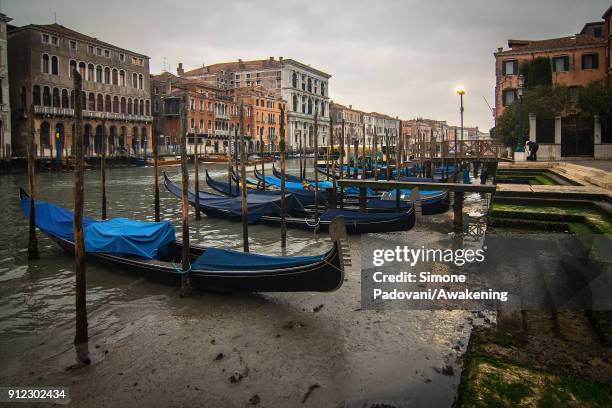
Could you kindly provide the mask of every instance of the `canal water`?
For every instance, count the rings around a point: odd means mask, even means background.
[[[51,240],[39,233],[40,261],[27,261],[27,222],[18,206],[18,186],[27,187],[26,174],[0,175],[0,385],[69,385],[74,406],[130,406],[137,402],[144,406],[244,406],[257,395],[263,406],[334,406],[361,407],[383,402],[392,406],[451,406],[460,379],[459,359],[467,343],[473,315],[462,311],[368,311],[360,309],[360,237],[350,237],[352,265],[346,272],[346,282],[337,292],[329,293],[226,295],[199,293],[188,299],[180,299],[178,289],[93,264],[87,265],[89,325],[93,366],[73,371],[74,295],[74,260],[63,253]],[[153,221],[153,168],[119,167],[107,171],[108,217],[125,217]],[[190,236],[193,243],[241,249],[241,223],[204,217],[198,222],[190,216]],[[72,209],[73,173],[42,173],[37,175],[37,197]],[[331,245],[327,235],[288,229],[288,255],[320,254]],[[255,225],[249,227],[251,252],[280,255],[279,228]],[[100,172],[94,170],[86,172],[86,216],[100,217]],[[180,238],[179,200],[166,191],[160,182],[162,218],[173,222]],[[420,228],[443,231],[450,230],[450,214],[423,218]],[[201,183],[204,187],[204,167],[215,177],[224,177],[226,165],[206,164],[201,167]],[[178,180],[180,167],[165,167],[166,173]],[[297,175],[298,161],[289,161],[288,170]]]

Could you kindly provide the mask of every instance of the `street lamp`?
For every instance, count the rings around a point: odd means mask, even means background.
[[[519,105],[517,119],[518,119],[517,134],[517,145],[515,151],[518,152],[524,152],[524,148],[522,130],[522,102],[524,82],[524,75],[520,74],[518,77],[518,83],[517,94]]]
[[[463,103],[463,96],[465,93],[465,89],[462,85],[458,85],[455,90],[460,97],[460,121],[461,141],[463,141],[463,126],[464,128],[463,119],[464,110]],[[457,182],[457,172],[458,168],[457,151],[457,136],[455,131],[454,140],[454,181]]]

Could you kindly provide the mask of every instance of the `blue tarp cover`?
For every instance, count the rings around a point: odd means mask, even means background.
[[[132,220],[125,218],[115,218],[107,221],[96,222],[91,224],[84,229],[85,243],[85,250],[88,252],[98,252],[120,254],[128,254],[140,256],[144,258],[155,258],[159,253],[159,249],[175,241],[175,231],[173,226],[169,221],[157,222],[147,222]]]
[[[196,261],[192,263],[192,268],[196,270],[200,269],[209,270],[252,270],[273,269],[303,265],[321,261],[327,255],[286,257],[278,256],[269,256],[211,247],[207,249]]]
[[[266,193],[261,194],[248,191],[247,194],[248,222],[251,223],[255,222],[263,216],[280,216],[281,211],[280,204],[281,199],[280,194]],[[208,208],[212,210],[221,211],[225,212],[234,217],[242,217],[242,196],[228,197],[200,191],[198,195],[200,207],[204,209]],[[291,194],[286,194],[285,201],[286,212],[297,211],[303,211],[303,206],[297,198]],[[168,179],[167,188],[171,193],[180,198],[182,195],[182,188]],[[196,197],[193,190],[188,190],[188,198],[191,203],[195,203]]]
[[[129,254],[149,258],[157,257],[159,249],[164,247],[168,244],[175,241],[175,230],[171,223],[167,221],[157,223],[130,220],[125,218],[118,218],[105,221],[99,221],[83,216],[83,227],[86,252],[99,252],[121,254]],[[73,213],[63,208],[47,202],[37,200],[35,204],[36,226],[48,234],[73,242]],[[21,207],[25,215],[29,217],[29,198],[25,197],[21,201]]]

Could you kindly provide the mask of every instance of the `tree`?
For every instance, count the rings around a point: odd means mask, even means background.
[[[604,117],[608,117],[612,116],[612,86],[604,81],[593,81],[588,85],[580,89],[578,96],[578,103],[581,109],[586,112]]]
[[[544,86],[548,87],[552,86],[552,70],[550,58],[546,57],[537,57],[535,59],[523,62],[520,67],[520,72],[524,77],[524,87],[529,88],[540,87]]]

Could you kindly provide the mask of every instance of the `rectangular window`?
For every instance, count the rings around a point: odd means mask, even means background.
[[[583,70],[590,69],[597,69],[598,67],[598,54],[582,54],[581,66]]]
[[[110,51],[108,50],[104,50],[104,55],[106,58],[110,58]]]
[[[57,38],[59,37],[53,36],[52,35],[51,40],[52,45],[58,45],[59,43],[59,39]]]
[[[77,42],[73,40],[71,40],[69,44],[70,44],[70,49],[72,50],[76,50],[77,48]]]
[[[119,60],[122,62],[126,61],[125,60],[125,55],[122,53],[120,53],[119,56]]]
[[[100,48],[96,48],[96,55],[101,56],[102,54],[102,49]]]
[[[235,74],[235,79],[240,79],[240,74]]]
[[[88,46],[87,51],[88,49],[88,53],[93,54],[94,52],[94,47],[92,46]]]
[[[502,66],[503,75],[517,75],[518,73],[518,61],[516,60],[510,60],[506,61],[503,61]]]
[[[503,93],[503,106],[508,106],[512,104],[516,99],[516,91],[514,90],[504,90]]]
[[[247,72],[246,77],[248,80],[251,76],[251,74],[249,73],[248,74]]]
[[[569,56],[562,56],[558,57],[554,57],[552,58],[553,70],[555,72],[564,72],[569,71]]]
[[[47,34],[42,34],[42,42],[46,44],[50,43],[50,36]]]

